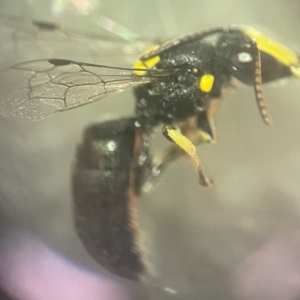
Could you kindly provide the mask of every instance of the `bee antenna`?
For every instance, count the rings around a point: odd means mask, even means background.
[[[264,98],[262,86],[262,72],[261,63],[260,52],[257,46],[256,40],[252,40],[251,42],[251,46],[252,54],[254,65],[254,70],[253,74],[254,76],[253,81],[256,100],[259,110],[263,120],[266,125],[272,125],[272,120],[270,115],[268,112],[266,102]]]

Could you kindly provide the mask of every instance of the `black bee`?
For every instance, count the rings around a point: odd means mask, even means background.
[[[137,279],[147,269],[139,243],[135,201],[146,185],[153,184],[168,164],[180,156],[186,154],[190,156],[199,176],[200,183],[205,186],[212,186],[212,181],[206,177],[195,147],[202,142],[214,142],[217,137],[213,119],[225,94],[231,88],[234,77],[245,84],[253,86],[255,98],[264,123],[270,125],[272,121],[267,109],[262,90],[262,84],[290,76],[300,77],[297,55],[285,46],[274,41],[251,28],[230,26],[215,28],[183,36],[152,47],[138,58],[133,67],[124,68],[88,63],[56,58],[28,61],[12,65],[9,69],[26,76],[27,88],[13,98],[0,98],[0,112],[3,116],[21,118],[27,121],[37,121],[56,113],[82,106],[99,100],[114,93],[133,87],[136,99],[135,115],[131,118],[114,120],[92,126],[86,130],[84,140],[78,148],[76,161],[73,173],[73,194],[75,206],[75,221],[78,233],[91,255],[102,265],[115,274],[132,279]],[[154,160],[149,153],[149,146],[153,130],[162,124],[162,134],[173,142],[159,158]],[[40,31],[59,31],[63,33],[79,33],[50,23],[32,22],[31,26]]]

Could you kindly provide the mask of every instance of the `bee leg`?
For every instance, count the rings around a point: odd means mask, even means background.
[[[217,133],[216,128],[214,122],[214,117],[220,106],[222,102],[223,98],[224,97],[220,98],[214,98],[209,101],[207,105],[205,112],[201,112],[198,114],[197,121],[197,126],[200,132],[207,133],[207,142],[214,143],[214,145],[217,141]],[[201,138],[203,139],[206,137],[204,136]]]
[[[172,144],[163,151],[162,153],[155,155],[154,160],[153,158],[151,169],[147,176],[147,177],[142,187],[142,191],[146,193],[148,192],[157,184],[164,172],[171,163],[177,159],[184,155],[186,155],[182,149],[181,149],[176,145]]]
[[[204,110],[199,110],[195,116],[189,118],[179,126],[182,137],[183,135],[191,144],[198,145],[202,143],[216,143],[217,138],[217,134],[214,122],[214,117],[220,106],[224,98],[234,87],[233,82],[230,82],[227,88],[222,89],[222,94],[218,97],[212,98],[208,101]],[[169,164],[182,156],[189,154],[184,149],[180,148],[176,142],[170,146],[160,154],[155,156],[152,165],[152,171],[148,174],[146,182],[143,187],[143,191],[147,192],[155,185]],[[204,176],[204,185],[209,182],[208,186],[213,184]],[[203,174],[203,170],[200,163],[201,170]]]
[[[215,115],[211,112],[205,111],[199,111],[198,115],[189,118],[183,123],[179,126],[181,134],[184,136],[194,144],[197,145],[204,143],[211,143],[215,142],[216,131],[214,125],[212,116]],[[150,171],[147,176],[142,188],[143,192],[149,192],[157,183],[169,165],[173,162],[179,158],[188,154],[188,153],[181,148],[175,143],[173,143],[163,151],[155,156],[152,162],[152,166]]]
[[[221,95],[217,97],[211,98],[208,100],[205,108],[204,111],[199,111],[198,115],[197,116],[197,122],[198,134],[201,135],[201,141],[203,141],[215,144],[217,141],[217,133],[216,128],[214,123],[214,119],[215,115],[219,109],[224,99],[235,87],[232,79],[231,79],[227,87],[224,87],[221,92]]]
[[[207,178],[205,174],[200,160],[197,154],[195,145],[192,142],[192,141],[185,136],[180,132],[170,126],[165,126],[162,131],[164,136],[169,140],[173,142],[187,154],[191,157],[193,163],[198,173],[199,178],[200,180],[200,184],[204,186],[212,186],[213,184],[211,180]]]
[[[201,143],[210,143],[215,144],[217,140],[217,133],[213,117],[210,116],[209,111],[202,111],[204,112],[199,112],[196,118],[196,126],[192,129],[191,127],[185,128],[185,125],[181,131],[184,135],[190,139],[193,143],[197,145]]]

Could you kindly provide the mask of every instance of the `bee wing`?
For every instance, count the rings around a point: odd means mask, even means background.
[[[131,63],[148,47],[158,42],[152,39],[141,38],[136,34],[125,28],[118,29],[119,24],[112,24],[113,21],[110,22],[111,27],[116,27],[115,32],[109,32],[110,28],[107,28],[103,25],[99,26],[96,32],[80,30],[54,23],[49,22],[29,20],[21,17],[0,14],[0,35],[5,44],[1,51],[2,59],[4,54],[9,58],[13,55],[13,59],[18,58],[25,60],[47,57],[60,56],[64,57],[67,53],[67,57],[72,59],[77,60],[86,55],[98,63],[110,64],[119,60],[118,65],[127,65]],[[7,58],[5,58],[3,63],[7,62]],[[43,55],[38,53],[43,51]],[[5,49],[6,53],[2,53]]]
[[[55,113],[67,110],[88,104],[99,100],[107,96],[124,90],[133,87],[146,84],[150,82],[158,81],[170,75],[170,72],[161,70],[152,71],[148,71],[145,76],[137,76],[133,74],[133,69],[120,68],[61,59],[44,59],[24,62],[14,65],[7,69],[0,72],[0,84],[1,88],[0,105],[0,114],[6,117],[12,117],[20,119],[24,121],[36,121],[47,117]],[[11,87],[12,81],[17,81],[17,86]]]

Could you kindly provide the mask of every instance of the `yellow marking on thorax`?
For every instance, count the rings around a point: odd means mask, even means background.
[[[205,74],[200,78],[199,85],[199,89],[204,92],[206,93],[210,92],[213,86],[214,82],[214,76],[211,74]]]
[[[141,76],[145,75],[148,69],[150,69],[156,65],[160,60],[160,56],[156,55],[158,56],[155,56],[145,60],[139,60],[141,59],[136,60],[136,61],[133,66],[134,69],[141,69],[139,70],[134,70],[133,73],[134,75]],[[152,46],[145,51],[144,54],[148,53],[158,48],[156,47],[158,46]],[[144,70],[146,71],[143,71]]]
[[[297,56],[294,52],[284,45],[271,39],[257,31],[253,29],[247,29],[243,32],[249,37],[252,38],[257,42],[257,46],[259,50],[266,53],[270,55],[276,59],[283,64],[289,67],[292,65],[298,65],[298,58]]]

